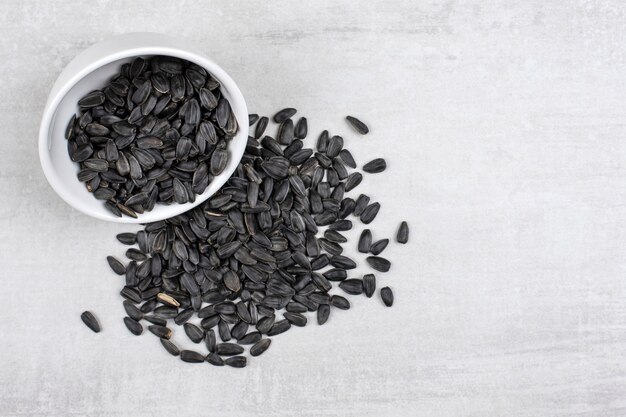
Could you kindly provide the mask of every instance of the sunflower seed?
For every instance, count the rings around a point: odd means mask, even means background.
[[[282,123],[296,114],[297,110],[293,108],[285,108],[276,113],[273,118],[274,122],[278,123]]]
[[[219,343],[221,344],[217,344],[216,351],[219,355],[226,356],[231,356],[238,355],[244,352],[244,348],[234,343]]]
[[[339,156],[345,165],[351,168],[356,168],[356,163],[352,155],[349,150],[345,149],[343,149],[339,152]]]
[[[380,296],[384,303],[387,307],[391,307],[393,304],[394,298],[392,290],[388,287],[382,287],[380,291]]]
[[[348,192],[355,188],[362,182],[363,176],[358,172],[354,172],[350,174],[349,174],[345,182],[345,191]]]
[[[345,256],[339,255],[333,255],[330,260],[330,264],[335,267],[348,270],[348,269],[352,269],[356,268],[356,262],[351,259]]]
[[[372,240],[372,235],[370,230],[368,229],[364,229],[361,234],[358,244],[358,251],[362,253],[367,253],[370,251]]]
[[[124,323],[127,328],[132,334],[137,336],[142,334],[143,332],[143,326],[135,320],[129,317],[124,317],[124,320],[123,318]]]
[[[363,276],[363,282],[362,284],[364,293],[368,298],[372,297],[375,291],[376,287],[376,280],[374,275],[372,274],[367,274]]]
[[[200,343],[204,338],[205,335],[203,330],[197,326],[191,323],[184,323],[183,327],[186,334],[192,342],[196,343]]]
[[[377,158],[365,164],[362,168],[364,172],[371,173],[378,173],[383,172],[386,168],[386,162],[385,160],[381,158]]]
[[[358,119],[352,116],[346,116],[346,119],[351,126],[360,134],[362,135],[366,135],[369,131],[368,127],[361,121]]]
[[[355,208],[353,212],[353,213],[356,217],[360,216],[368,205],[370,200],[369,196],[362,194],[357,198]]]
[[[124,308],[128,316],[132,319],[136,321],[138,321],[142,319],[143,318],[143,314],[140,309],[130,302],[126,300],[123,303]]]
[[[269,121],[268,117],[262,116],[257,123],[255,130],[254,138],[258,139],[262,136],[266,129]]]
[[[340,151],[342,150],[344,142],[342,137],[340,136],[333,136],[330,140],[328,144],[328,147],[326,151],[326,155],[330,158],[334,158],[338,156]]]
[[[372,222],[375,218],[380,208],[380,203],[376,202],[369,205],[365,208],[360,216],[361,221],[365,224],[368,224]]]
[[[404,244],[408,242],[409,234],[409,230],[408,225],[406,221],[402,221],[398,230],[396,238],[397,242]]]
[[[299,139],[303,139],[306,138],[308,131],[308,125],[307,120],[305,117],[301,117],[303,118],[300,118],[295,127],[294,132],[294,136]]]
[[[391,264],[387,259],[381,257],[375,256],[370,256],[366,258],[366,260],[371,267],[376,270],[381,272],[385,272],[389,271]]]
[[[271,339],[266,338],[259,341],[250,348],[250,352],[251,356],[256,357],[260,355],[266,351],[270,346],[271,342]]]
[[[330,306],[327,304],[323,304],[321,305],[320,305],[317,311],[317,321],[319,325],[322,325],[326,323],[329,317],[330,311]]]
[[[329,229],[331,230],[342,231],[346,231],[351,229],[352,227],[352,222],[349,220],[339,220],[329,225]]]
[[[251,332],[238,339],[237,342],[238,343],[243,345],[254,344],[261,340],[262,336],[260,332]]]
[[[171,329],[170,329],[165,326],[161,325],[155,325],[157,324],[148,326],[148,330],[155,335],[161,338],[170,339],[172,333]]]
[[[344,310],[346,310],[350,308],[350,304],[348,300],[345,298],[341,296],[337,295],[333,295],[330,299],[330,305],[337,308]]]
[[[106,97],[103,92],[99,91],[93,91],[88,94],[78,101],[78,105],[83,109],[92,108],[100,105],[104,103]]]
[[[80,315],[81,319],[86,326],[90,328],[93,332],[97,333],[100,332],[101,328],[99,323],[95,316],[91,312],[87,311],[85,311]]]
[[[133,233],[121,233],[116,236],[117,240],[118,240],[125,245],[134,245],[137,241],[137,235]]]
[[[109,265],[114,272],[119,275],[124,275],[126,271],[126,269],[122,263],[118,260],[112,256],[107,256],[107,261]]]
[[[289,321],[285,319],[286,320],[281,320],[274,323],[270,330],[267,333],[268,336],[274,336],[285,332],[289,330],[291,326],[290,322]]]
[[[286,312],[283,314],[285,318],[286,319],[292,324],[299,327],[303,327],[305,326],[307,322],[307,318],[303,315],[300,313]]]
[[[389,243],[389,239],[381,239],[371,245],[370,250],[370,252],[374,255],[378,255],[383,252],[383,251]]]
[[[364,289],[363,286],[363,282],[359,279],[347,279],[339,283],[339,287],[344,291],[349,294],[354,295],[358,295],[362,294]]]
[[[179,356],[180,354],[180,350],[174,343],[167,339],[161,338],[160,341],[162,345],[168,353],[169,353],[174,356]]]
[[[242,368],[246,366],[247,364],[247,358],[243,356],[234,356],[225,360],[224,363],[229,366],[236,368]]]
[[[199,353],[195,351],[189,350],[183,350],[181,351],[180,352],[180,357],[182,361],[190,363],[200,363],[205,361],[205,357]]]
[[[211,352],[206,356],[206,361],[215,366],[224,366],[225,362],[224,361],[217,353]]]

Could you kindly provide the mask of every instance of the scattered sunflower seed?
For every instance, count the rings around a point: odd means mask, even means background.
[[[129,317],[124,317],[123,322],[124,320],[124,323],[127,328],[132,334],[137,336],[142,334],[143,332],[143,326],[137,321]]]
[[[80,315],[81,319],[86,326],[90,328],[93,332],[98,333],[100,332],[101,328],[99,323],[95,316],[91,312],[87,311],[85,311]]]
[[[393,304],[394,298],[392,290],[388,287],[382,287],[380,291],[380,296],[384,303],[387,307],[391,307]]]
[[[409,234],[409,230],[408,225],[406,221],[402,221],[399,228],[397,233],[396,240],[400,243],[404,244],[408,242]]]
[[[383,252],[383,251],[387,246],[389,242],[389,239],[381,239],[371,245],[370,250],[370,252],[374,255],[378,255]]]
[[[250,348],[250,352],[251,356],[255,357],[260,355],[266,351],[270,346],[271,342],[271,339],[266,338],[259,341]]]
[[[349,123],[359,134],[364,135],[368,133],[369,131],[368,127],[361,121],[358,119],[352,116],[346,116],[346,119]]]
[[[179,356],[180,354],[180,350],[174,343],[167,339],[161,338],[160,341],[162,345],[168,353],[169,353],[174,356]]]
[[[181,351],[180,352],[180,357],[182,361],[190,363],[201,363],[205,361],[205,357],[199,353],[195,351],[189,350],[183,350]]]
[[[391,264],[387,259],[381,257],[375,256],[370,256],[366,258],[366,260],[371,267],[376,270],[381,272],[385,272],[389,271]]]
[[[358,251],[362,253],[367,253],[370,251],[372,240],[372,235],[370,229],[364,229],[361,234],[358,244]]]
[[[293,108],[285,108],[276,113],[273,118],[274,122],[278,123],[282,123],[290,118],[294,115],[296,114],[297,110]]]
[[[377,158],[365,164],[362,168],[364,172],[371,173],[378,173],[383,172],[386,168],[386,161],[382,158]]]
[[[371,274],[365,274],[363,277],[363,290],[365,294],[368,298],[372,297],[375,291],[376,287],[376,280],[375,275]]]
[[[249,137],[244,155],[228,182],[202,205],[178,216],[144,225],[138,233],[123,233],[116,236],[122,244],[138,246],[126,250],[130,261],[126,267],[114,257],[106,258],[112,269],[126,280],[121,295],[125,298],[126,326],[137,335],[144,332],[140,320],[148,321],[148,330],[159,337],[163,346],[171,355],[180,355],[183,361],[198,363],[204,361],[217,366],[245,367],[244,346],[250,346],[250,356],[259,356],[271,345],[270,337],[286,332],[293,326],[307,326],[307,312],[315,312],[318,324],[326,324],[332,307],[344,310],[351,308],[347,298],[329,294],[335,285],[347,294],[373,296],[377,281],[372,273],[361,278],[347,278],[347,272],[357,266],[354,260],[342,254],[352,225],[351,214],[368,224],[375,218],[381,206],[362,193],[356,200],[346,195],[364,179],[360,173],[347,171],[357,166],[342,137],[324,131],[317,140],[317,153],[303,145],[308,132],[307,119],[291,120],[296,109],[284,109],[273,117],[279,125],[276,137],[264,136],[270,119],[251,114],[248,120],[255,134]],[[222,96],[217,82],[202,68],[155,56],[154,60],[133,61],[106,92],[105,104],[118,90],[122,106],[130,102],[134,109],[106,115],[99,105],[82,108],[82,116],[70,122],[67,142],[79,141],[69,148],[87,147],[75,160],[82,161],[80,177],[106,200],[107,208],[131,215],[139,215],[158,202],[165,203],[194,201],[195,195],[204,191],[229,160],[227,143],[236,125],[228,103]],[[181,350],[169,340],[173,331],[166,326],[169,320],[182,327],[192,343],[204,342],[209,353],[205,356],[193,350]],[[358,241],[359,252],[377,254],[388,244],[387,238],[372,244],[372,231],[365,229]],[[389,271],[389,260],[371,255],[366,262],[377,271]],[[89,138],[89,131],[104,135],[107,128],[115,137],[97,139]],[[147,76],[154,91],[143,98]],[[143,114],[145,109],[153,107],[159,112]]]

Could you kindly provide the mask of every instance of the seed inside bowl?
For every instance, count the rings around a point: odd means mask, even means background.
[[[107,208],[118,217],[125,215],[135,217],[154,208],[156,204],[165,204],[194,202],[197,195],[202,194],[213,179],[224,171],[229,160],[228,145],[238,130],[238,124],[229,102],[221,93],[219,82],[203,68],[193,63],[173,57],[158,56],[150,58],[135,58],[132,62],[121,65],[120,71],[101,89],[90,92],[78,101],[79,113],[70,119],[65,132],[70,159],[79,165],[78,178],[96,198],[104,201]]]

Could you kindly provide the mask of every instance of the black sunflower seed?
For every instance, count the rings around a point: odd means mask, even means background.
[[[326,151],[326,155],[330,158],[334,158],[338,156],[340,151],[342,150],[344,142],[342,137],[340,136],[333,136],[330,140],[328,144],[328,147]]]
[[[350,174],[349,174],[345,182],[345,190],[346,192],[350,191],[355,188],[362,182],[363,176],[358,172],[354,172]]]
[[[362,253],[367,253],[370,251],[372,240],[372,235],[370,230],[368,229],[364,229],[361,234],[358,244],[358,251]]]
[[[195,351],[189,350],[182,350],[180,353],[180,357],[182,361],[190,363],[201,363],[205,361],[205,357],[199,353]]]
[[[376,287],[376,280],[374,275],[372,274],[365,274],[363,277],[363,290],[365,294],[368,298],[372,297],[375,291]]]
[[[298,120],[298,121],[295,127],[294,132],[294,136],[299,139],[303,139],[306,138],[308,132],[308,128],[307,119],[303,117]]]
[[[363,286],[363,282],[359,279],[347,279],[339,283],[339,287],[344,291],[349,294],[354,295],[358,295],[362,294],[364,289]]]
[[[237,344],[238,343],[242,345],[254,344],[261,340],[262,336],[260,332],[250,332],[237,340]]]
[[[231,356],[238,355],[244,352],[244,348],[234,343],[221,343],[217,344],[216,351],[219,355],[226,356]]]
[[[247,358],[243,356],[234,356],[225,360],[224,363],[229,366],[236,368],[242,368],[246,366],[247,364]]]
[[[289,330],[291,326],[291,323],[287,320],[286,319],[275,322],[271,328],[267,333],[268,336],[274,336],[285,332]]]
[[[205,335],[203,330],[197,326],[191,323],[184,323],[183,327],[186,334],[192,342],[196,343],[200,343],[204,338]]]
[[[119,275],[124,275],[126,271],[126,269],[122,263],[114,257],[112,256],[107,256],[107,261],[109,265],[114,272]]]
[[[386,168],[386,161],[382,158],[377,158],[365,164],[362,168],[364,172],[371,173],[378,173],[383,172]]]
[[[212,365],[217,366],[224,366],[225,362],[224,361],[217,353],[211,352],[206,356],[206,361]]]
[[[132,334],[137,336],[142,334],[143,332],[143,326],[137,321],[129,317],[124,317],[123,322],[124,320],[124,323],[127,328]]]
[[[105,94],[101,91],[93,91],[82,98],[78,101],[78,105],[82,108],[86,109],[87,108],[92,108],[103,104],[106,98]]]
[[[317,321],[319,325],[322,325],[326,323],[329,317],[330,311],[330,306],[327,304],[323,304],[321,305],[320,305],[317,311]]]
[[[167,339],[161,338],[160,341],[162,345],[168,353],[169,353],[174,356],[179,356],[180,354],[180,350],[174,343]]]
[[[134,245],[137,241],[137,235],[133,233],[121,233],[116,236],[119,241],[125,245]]]
[[[303,314],[299,313],[289,312],[285,312],[283,315],[290,323],[296,326],[300,327],[304,327],[307,323],[307,319]]]
[[[382,287],[380,291],[380,296],[384,303],[387,307],[391,307],[393,304],[394,298],[392,290],[388,287]]]
[[[380,208],[380,203],[376,202],[369,205],[365,208],[360,216],[361,221],[365,224],[369,224],[370,223],[374,220],[377,215]]]
[[[346,116],[346,119],[351,126],[360,134],[362,135],[366,135],[369,131],[368,127],[361,121],[358,119],[352,116]]]
[[[134,320],[137,321],[141,320],[143,318],[143,314],[140,309],[133,304],[127,300],[126,299],[123,303],[124,308],[128,316]]]
[[[330,299],[330,305],[337,308],[344,310],[346,310],[350,308],[350,304],[348,300],[344,297],[337,295],[333,295]]]
[[[408,225],[406,221],[402,221],[398,230],[396,238],[397,242],[404,244],[408,242],[409,234],[409,230]]]
[[[157,325],[156,324],[148,326],[148,330],[155,335],[161,338],[170,339],[170,338],[172,334],[172,330],[163,325]]]
[[[290,118],[294,115],[296,114],[297,110],[293,108],[285,108],[276,113],[273,118],[274,122],[279,123],[279,124]]]
[[[271,343],[271,339],[266,338],[261,340],[256,343],[250,348],[250,352],[251,356],[256,357],[262,354],[263,353],[270,347]]]
[[[349,150],[345,149],[343,149],[339,152],[339,156],[345,165],[351,168],[356,168],[356,163],[352,155]]]
[[[385,272],[389,271],[391,264],[387,259],[381,257],[375,256],[370,256],[366,258],[366,260],[371,267],[376,270],[381,272]]]
[[[85,311],[80,315],[81,319],[86,326],[90,328],[93,332],[97,333],[100,332],[101,328],[99,323],[95,316],[91,312],[87,311]]]
[[[370,250],[370,252],[374,255],[378,255],[383,252],[383,251],[389,243],[389,239],[381,239],[371,245]]]

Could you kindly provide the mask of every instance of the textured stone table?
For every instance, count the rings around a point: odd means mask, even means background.
[[[0,300],[0,416],[338,416],[626,416],[626,113],[623,108],[626,83],[626,5],[618,1],[357,1],[257,2],[229,1],[45,1],[4,0],[0,5],[0,127]],[[383,204],[379,217],[370,225],[376,238],[393,235],[400,220],[409,219],[412,233],[409,245],[390,245],[385,254],[394,262],[390,273],[379,275],[379,283],[395,289],[396,305],[386,309],[378,298],[353,297],[350,311],[333,314],[325,327],[312,323],[275,338],[269,351],[242,370],[185,364],[167,355],[154,336],[133,337],[123,326],[119,278],[108,271],[104,255],[124,253],[113,235],[133,228],[94,221],[68,207],[48,186],[40,169],[36,149],[40,115],[53,80],[74,55],[94,42],[126,31],[159,31],[187,38],[224,67],[240,85],[251,111],[266,114],[291,105],[308,117],[312,138],[325,128],[344,137],[360,165],[375,157],[386,157],[390,166],[384,174],[368,175],[359,189]],[[100,317],[104,331],[95,336],[80,322],[79,313],[90,308]],[[353,113],[371,125],[371,134],[358,138],[342,119]],[[361,256],[355,275],[367,271]],[[348,235],[355,239],[361,225]]]

